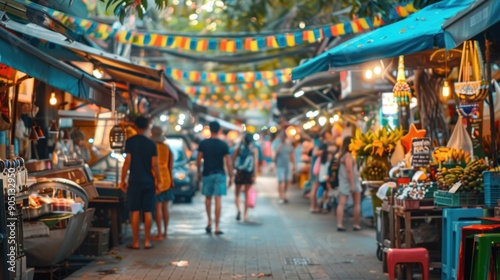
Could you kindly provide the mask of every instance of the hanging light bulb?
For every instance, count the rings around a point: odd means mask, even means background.
[[[448,72],[447,65],[447,53],[445,53],[445,77],[442,89],[442,96],[445,97],[449,97],[450,93],[450,88],[447,79],[448,74],[446,73]]]
[[[104,75],[104,73],[102,69],[98,67],[94,69],[93,72],[93,76],[97,78],[97,79],[101,79]]]
[[[52,92],[49,100],[50,105],[54,105],[53,106],[57,104],[57,99],[55,95],[55,92]]]
[[[442,91],[442,96],[444,97],[448,97],[450,94],[450,88],[447,80],[445,80],[443,84]]]

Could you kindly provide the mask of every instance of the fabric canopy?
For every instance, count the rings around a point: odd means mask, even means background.
[[[428,6],[404,19],[362,35],[356,37],[320,55],[293,69],[292,74],[293,79],[301,79],[316,72],[327,71],[331,67],[342,67],[380,59],[404,55],[426,50],[445,47],[444,31],[441,26],[448,19],[467,8],[474,0],[445,0]]]
[[[131,87],[145,92],[149,92],[178,101],[178,91],[167,77],[163,71],[140,65],[133,63],[129,60],[115,54],[111,54],[101,50],[81,44],[75,41],[71,41],[62,35],[32,24],[23,24],[4,18],[0,24],[13,31],[24,34],[24,38],[31,44],[43,50],[49,50],[48,53],[58,59],[63,59],[67,60],[72,57],[76,57],[69,60],[85,60],[93,63],[118,81],[129,83]]]
[[[96,79],[80,70],[47,55],[43,52],[32,46],[3,28],[0,28],[0,63],[7,65],[28,75],[57,88],[65,91],[79,98],[94,102],[104,107],[110,108],[111,98],[110,89],[106,87],[106,84]]]
[[[469,7],[448,20],[442,25],[445,31],[445,40],[446,48],[449,49],[453,48],[461,44],[465,41],[473,38],[485,31],[488,38],[497,41],[500,39],[500,34],[497,29],[500,28],[500,1],[496,0],[477,0],[469,6]]]

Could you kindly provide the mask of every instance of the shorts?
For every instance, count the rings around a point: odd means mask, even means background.
[[[276,169],[276,173],[278,181],[279,182],[283,182],[287,181],[288,182],[292,181],[293,177],[292,171],[291,168],[287,167],[277,167]]]
[[[340,194],[345,195],[350,195],[351,193],[351,189],[349,184],[340,184],[338,189]],[[360,193],[362,192],[362,188],[360,184],[356,184],[355,187],[355,192]]]
[[[254,183],[254,174],[253,172],[241,171],[237,171],[236,173],[235,180],[235,184],[238,185],[249,185]]]
[[[172,189],[171,189],[164,191],[157,195],[156,196],[156,201],[157,203],[162,202],[173,201],[175,197]]]
[[[153,212],[155,205],[155,188],[153,184],[145,184],[135,183],[137,184],[132,184],[128,187],[126,199],[127,199],[127,204],[129,211],[134,211]]]
[[[208,197],[217,196],[221,196],[226,195],[227,191],[226,175],[224,174],[213,174],[211,175],[203,176],[202,181],[202,193],[203,195]]]

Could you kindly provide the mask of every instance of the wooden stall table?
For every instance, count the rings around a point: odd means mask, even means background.
[[[439,227],[438,232],[441,232],[442,213],[442,209],[438,208],[430,207],[415,209],[406,209],[397,205],[393,205],[394,213],[394,229],[393,233],[394,239],[394,243],[391,247],[396,248],[412,248],[412,221],[416,220],[435,219],[440,222],[438,223]],[[441,262],[432,262],[431,260],[429,267],[432,268],[441,268]],[[406,279],[411,279],[411,270],[407,268],[406,273]],[[399,234],[402,229],[404,229],[404,238],[400,238]],[[433,260],[432,253],[433,250],[429,250],[430,259]],[[400,239],[404,240],[405,247],[404,247]],[[441,240],[438,241],[439,245],[441,247]],[[440,259],[440,255],[439,258],[437,257],[434,259]],[[417,246],[420,247],[426,247],[424,246]]]

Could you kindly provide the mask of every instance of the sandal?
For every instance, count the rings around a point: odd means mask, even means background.
[[[337,227],[337,231],[341,232],[346,231],[346,228],[342,227]]]
[[[217,235],[222,235],[223,233],[223,232],[219,230],[214,233]]]
[[[207,233],[209,233],[207,234],[211,233],[211,225],[209,225],[205,228],[206,232]]]
[[[355,231],[360,231],[363,229],[359,226],[354,226],[353,229]]]
[[[153,246],[152,244],[148,246],[144,246],[144,249],[150,249],[154,248],[154,244]]]
[[[127,244],[126,247],[126,248],[136,250],[140,249],[140,247],[136,247],[131,244]]]

